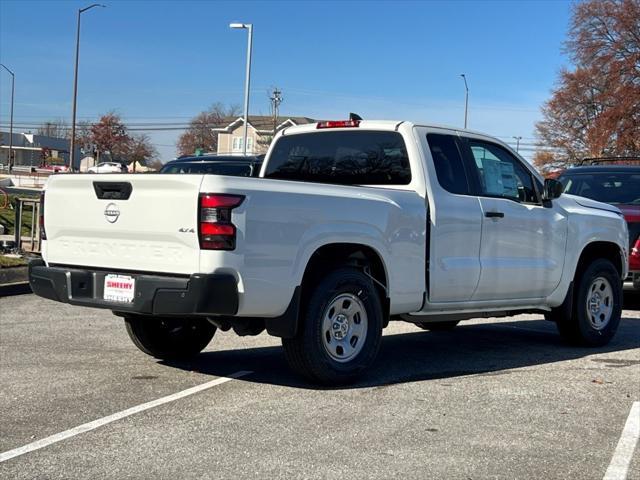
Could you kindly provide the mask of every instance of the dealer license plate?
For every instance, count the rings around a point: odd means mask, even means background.
[[[134,299],[135,285],[135,279],[129,276],[110,274],[106,274],[104,281],[104,288],[103,299],[109,301],[124,303],[132,303]]]

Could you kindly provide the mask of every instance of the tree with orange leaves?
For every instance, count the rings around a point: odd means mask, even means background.
[[[543,120],[536,125],[537,134],[541,143],[554,147],[560,152],[553,160],[555,164],[569,164],[580,160],[585,157],[633,155],[640,155],[640,0],[589,0],[575,5],[568,40],[564,47],[576,66],[574,71],[563,69],[560,74],[558,85],[551,98],[542,108]],[[548,158],[540,157],[540,163],[550,162]]]

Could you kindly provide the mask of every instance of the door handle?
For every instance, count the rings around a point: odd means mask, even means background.
[[[485,212],[485,217],[490,218],[504,218],[504,213],[502,212]]]

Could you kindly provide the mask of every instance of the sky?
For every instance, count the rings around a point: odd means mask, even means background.
[[[469,87],[468,126],[515,144],[514,136],[520,136],[524,157],[532,157],[535,122],[541,119],[540,107],[549,97],[561,68],[571,64],[562,51],[570,19],[571,3],[563,0],[445,1],[152,1],[102,0],[107,8],[94,8],[82,14],[78,102],[78,120],[96,120],[103,113],[116,110],[128,124],[183,124],[215,102],[243,106],[247,31],[229,29],[230,22],[253,23],[254,29],[250,105],[250,114],[269,114],[268,90],[276,85],[284,93],[281,114],[326,119],[346,118],[351,111],[369,119],[393,119],[462,126],[464,121],[464,83],[459,74],[465,73]],[[0,61],[16,73],[14,120],[25,132],[30,125],[61,118],[70,123],[71,115],[77,10],[92,2],[0,0]],[[148,131],[164,162],[175,157],[178,130]],[[10,102],[10,77],[3,69],[0,73],[0,128],[7,130]]]

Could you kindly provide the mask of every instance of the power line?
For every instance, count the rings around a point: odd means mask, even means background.
[[[124,124],[130,131],[142,131],[183,130],[192,127],[191,123],[175,122],[125,122]],[[45,127],[47,123],[51,123],[52,128],[54,127],[60,130],[69,130],[72,128],[67,125],[59,125],[52,122],[14,122],[14,127],[30,129],[37,129]],[[220,127],[220,124],[208,123],[210,124],[198,124],[197,127]],[[541,146],[538,143],[526,142],[520,142],[520,146]],[[83,126],[91,127],[100,124],[96,122],[86,122]],[[496,136],[496,138],[510,139],[514,136]],[[535,137],[521,137],[524,139],[537,140]],[[8,128],[8,124],[0,124],[0,128]],[[509,144],[514,142],[505,142]]]
[[[190,124],[164,124],[161,123],[157,124],[124,124],[128,131],[157,131],[186,130],[192,127]],[[42,128],[46,128],[46,124],[36,123],[30,124],[22,123],[14,123],[14,128],[34,130]],[[220,124],[199,124],[198,127],[211,128],[220,127]],[[54,125],[59,130],[71,130],[71,126]],[[100,124],[92,123],[88,123],[79,126],[93,127]],[[8,128],[7,124],[0,124],[0,128]]]

